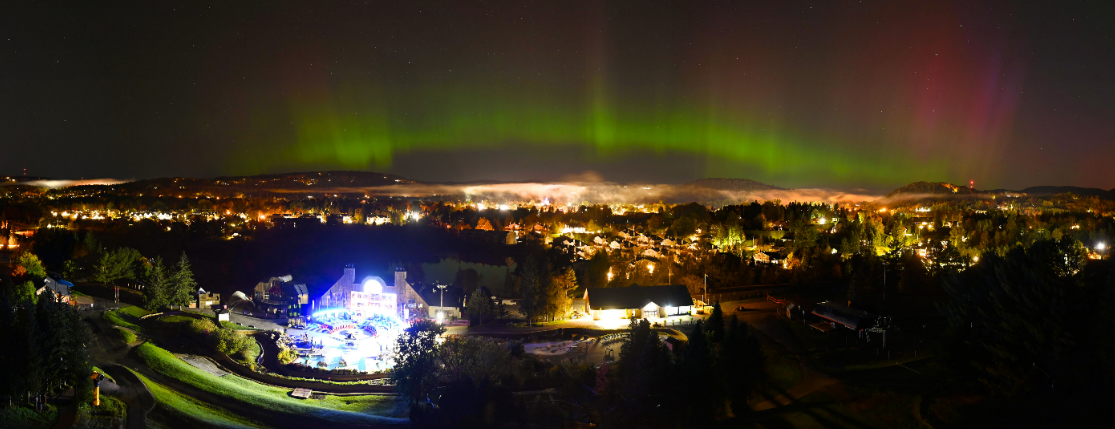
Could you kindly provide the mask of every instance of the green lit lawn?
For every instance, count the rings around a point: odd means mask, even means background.
[[[132,332],[127,330],[120,327],[114,327],[122,341],[126,344],[131,344],[137,340],[137,336]]]
[[[128,306],[119,309],[118,311],[133,317],[137,319],[152,313],[152,312],[136,306]]]
[[[228,321],[220,322],[223,327],[235,330],[255,330],[255,328],[250,328],[246,326],[234,322]]]
[[[4,406],[0,408],[0,427],[9,428],[44,429],[52,427],[58,416],[57,409],[52,405],[47,405],[45,412],[41,414],[28,407],[19,406],[7,407],[6,400]]]
[[[323,400],[299,400],[289,396],[290,389],[261,384],[233,375],[217,377],[196,368],[180,360],[167,351],[149,343],[145,343],[136,348],[138,355],[152,369],[166,376],[174,378],[202,390],[278,413],[308,415],[327,421],[357,424],[380,424],[401,423],[405,420],[386,417],[382,415],[398,415],[396,411],[396,398],[389,396],[362,396],[328,397]]]
[[[94,366],[92,368],[94,372],[95,371],[104,375],[106,380],[113,381],[111,382],[115,383],[115,380],[103,370],[98,367]]]
[[[130,316],[119,312],[119,310],[111,310],[105,312],[103,317],[108,321],[114,325],[129,328],[135,330],[139,330],[139,326],[135,324]]]
[[[195,319],[189,316],[177,315],[172,315],[159,318],[159,322],[162,323],[172,324],[177,323],[189,323]]]
[[[128,306],[118,309],[104,312],[104,318],[114,325],[129,328],[139,332],[140,328],[137,324],[141,317],[152,313],[137,306]]]
[[[263,426],[244,419],[228,411],[196,400],[155,382],[137,373],[136,375],[141,379],[157,400],[157,408],[165,413],[170,417],[184,420],[196,426],[223,427],[232,428],[258,428]]]

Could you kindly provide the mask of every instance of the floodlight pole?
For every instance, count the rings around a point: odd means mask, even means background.
[[[436,284],[436,288],[440,289],[440,301],[439,310],[444,316],[444,290],[446,289],[447,285]]]

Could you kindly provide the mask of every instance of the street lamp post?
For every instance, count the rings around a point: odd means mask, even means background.
[[[707,306],[707,274],[704,274],[704,287],[703,300]]]
[[[447,287],[447,285],[437,284],[436,287],[440,290],[440,294],[439,315],[444,316],[444,291]]]
[[[886,276],[887,262],[883,262],[884,267],[883,278],[884,281],[883,286],[883,297],[885,303],[886,297],[886,293],[885,295],[886,289]]]

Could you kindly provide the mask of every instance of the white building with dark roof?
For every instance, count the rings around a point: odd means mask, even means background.
[[[613,288],[587,288],[584,297],[584,311],[592,315],[594,320],[624,319],[632,317],[639,318],[663,318],[673,316],[689,315],[693,307],[693,299],[685,285],[641,286],[636,286]]]

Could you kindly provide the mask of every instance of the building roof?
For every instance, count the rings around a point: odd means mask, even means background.
[[[816,315],[825,319],[842,325],[850,329],[856,330],[868,327],[878,317],[865,311],[851,308],[840,304],[829,302],[821,302],[813,309],[812,314]]]
[[[300,284],[284,283],[283,285],[284,293],[287,294],[304,295],[308,295],[308,287],[304,284]]]
[[[629,309],[642,308],[652,302],[659,306],[690,306],[694,302],[686,286],[682,285],[648,286],[636,286],[613,288],[587,288],[586,294],[591,309]]]
[[[70,296],[70,288],[74,285],[64,280],[54,280],[53,278],[47,277],[44,280],[44,287],[51,289],[55,293],[65,296]]]

